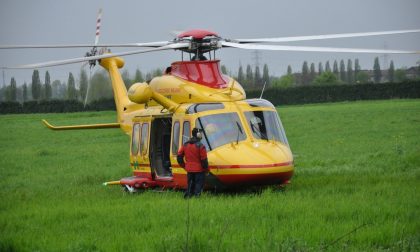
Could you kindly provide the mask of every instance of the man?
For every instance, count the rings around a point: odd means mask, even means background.
[[[187,198],[194,196],[200,196],[204,186],[206,173],[208,172],[208,166],[207,153],[204,145],[200,141],[202,136],[198,129],[194,128],[192,131],[192,137],[182,146],[178,152],[177,159],[180,166],[184,168],[187,172],[187,189],[185,193],[184,197]],[[185,162],[183,161],[185,156]]]

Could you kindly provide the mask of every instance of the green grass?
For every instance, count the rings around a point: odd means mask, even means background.
[[[262,193],[220,194],[205,193],[201,198],[187,201],[182,198],[182,192],[146,192],[132,195],[125,193],[118,187],[102,187],[102,182],[129,176],[129,138],[118,129],[54,132],[43,127],[40,120],[45,118],[58,125],[86,123],[115,122],[115,112],[59,114],[13,115],[0,116],[0,251],[186,251],[339,251],[420,251],[419,185],[420,179],[420,100],[392,100],[387,101],[341,103],[282,107],[279,111],[295,156],[296,172],[291,184],[284,190],[266,189]],[[188,215],[190,224],[187,244],[187,221]]]

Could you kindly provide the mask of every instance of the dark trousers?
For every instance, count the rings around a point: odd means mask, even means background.
[[[190,172],[187,174],[187,178],[188,186],[184,196],[185,197],[200,196],[201,193],[203,189],[205,181],[205,172]]]

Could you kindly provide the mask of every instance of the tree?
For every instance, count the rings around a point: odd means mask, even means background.
[[[295,83],[295,77],[291,74],[286,74],[288,75],[284,75],[278,79],[273,80],[272,86],[276,88],[285,88],[293,86]]]
[[[346,75],[345,68],[345,64],[343,60],[341,60],[340,63],[340,79],[342,82],[346,82]]]
[[[261,86],[262,79],[260,71],[259,66],[257,66],[255,67],[254,84],[256,87]]]
[[[91,79],[89,95],[89,102],[92,101],[98,100],[104,98],[111,98],[113,97],[113,93],[112,86],[106,72],[102,70],[95,72]]]
[[[87,100],[88,90],[88,86],[89,82],[86,70],[83,67],[80,72],[79,79],[79,91],[80,99],[85,102],[84,103],[86,106]]]
[[[66,85],[61,83],[60,80],[54,80],[52,83],[52,98],[61,99],[67,98],[66,97],[67,90]]]
[[[22,94],[23,102],[29,101],[28,100],[28,93],[26,81],[23,85],[22,90]]]
[[[227,69],[225,65],[221,65],[221,72],[226,75],[227,75]]]
[[[6,93],[8,93],[7,97],[8,99],[6,100],[10,101],[14,101],[13,102],[17,101],[17,91],[16,82],[14,78],[12,76],[8,92]]]
[[[156,77],[164,75],[163,74],[162,69],[158,68],[156,68],[156,69],[152,71],[152,78]]]
[[[252,86],[253,82],[253,72],[251,67],[248,63],[246,70],[246,84],[248,87]]]
[[[406,71],[407,70],[403,68],[401,69],[397,69],[395,72],[395,82],[403,82],[407,80]]]
[[[145,76],[146,82],[150,82],[152,79],[153,78],[152,73],[148,72],[148,74],[147,72]]]
[[[317,76],[314,81],[313,83],[316,85],[327,85],[336,84],[340,83],[340,82],[335,74],[331,72],[323,72],[322,74]]]
[[[359,83],[368,83],[369,81],[369,76],[366,72],[362,71],[359,71],[355,77],[356,77],[356,82]]]
[[[316,76],[315,65],[314,63],[311,63],[310,67],[310,71],[309,78],[310,78],[309,82],[312,83]]]
[[[245,78],[243,69],[242,65],[240,65],[238,70],[238,74],[237,78],[238,82],[242,84],[244,82]]]
[[[137,68],[135,74],[134,83],[139,83],[144,82],[144,80],[142,72],[141,73],[140,69]]]
[[[287,74],[290,75],[292,74],[292,69],[290,65],[288,65],[287,70]]]
[[[380,83],[382,76],[382,75],[379,62],[379,58],[377,56],[374,61],[373,72],[374,78],[374,82],[376,83]]]
[[[390,82],[394,82],[395,80],[395,71],[394,62],[391,60],[390,66],[388,72],[388,81]]]
[[[75,81],[72,73],[70,72],[69,74],[67,86],[67,97],[69,100],[73,100],[77,99],[77,93],[75,85]]]
[[[308,85],[309,83],[309,71],[308,64],[305,60],[302,67],[302,79],[301,81],[302,85]]]
[[[270,81],[269,72],[268,65],[266,64],[264,64],[263,69],[262,83],[268,85],[266,86],[270,86]]]
[[[38,70],[34,70],[33,72],[32,79],[32,83],[31,87],[32,91],[32,96],[34,100],[38,100],[40,98],[41,94],[41,84],[39,75],[39,71]]]
[[[323,73],[324,71],[323,66],[321,62],[319,62],[318,67],[318,73],[319,75]]]
[[[121,75],[122,78],[126,88],[128,89],[131,86],[132,82],[130,78],[130,75],[127,69],[124,69]]]
[[[337,77],[338,78],[339,77],[339,73],[338,64],[336,60],[334,60],[333,68],[333,72]]]
[[[356,78],[357,80],[357,76],[358,74],[361,70],[360,64],[359,63],[359,59],[356,58],[355,61],[354,71],[354,75]]]
[[[347,83],[352,84],[354,83],[354,75],[353,70],[352,63],[351,59],[348,59],[347,66]]]
[[[325,71],[327,72],[331,72],[331,69],[329,61],[327,61],[325,65]]]
[[[46,100],[50,100],[52,96],[52,90],[50,78],[50,75],[48,71],[46,71],[45,78],[45,98]]]

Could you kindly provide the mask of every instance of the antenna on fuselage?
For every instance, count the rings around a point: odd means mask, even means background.
[[[261,94],[259,98],[260,99],[262,99],[263,94],[265,89],[266,83],[266,82],[265,80]]]

